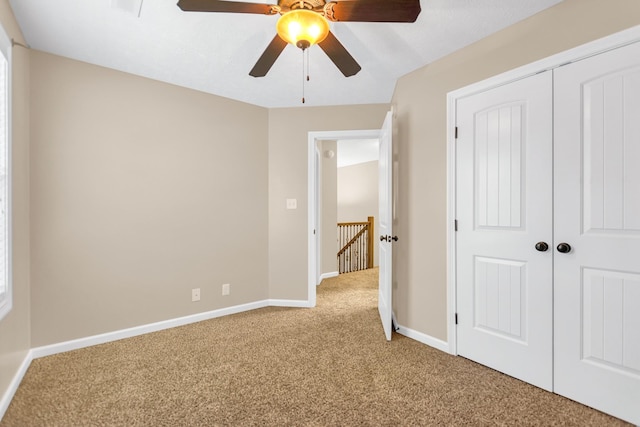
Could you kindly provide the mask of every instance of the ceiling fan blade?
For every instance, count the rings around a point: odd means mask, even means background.
[[[268,72],[288,43],[284,42],[277,34],[267,47],[252,69],[249,74],[254,77],[264,77]]]
[[[406,23],[415,22],[421,11],[420,0],[337,0],[329,3],[327,18],[334,21],[378,22],[389,22]]]
[[[262,14],[271,15],[276,13],[272,6],[267,4],[238,2],[234,1],[214,0],[179,0],[177,4],[183,11],[210,12],[248,13],[253,14]]]
[[[361,67],[332,33],[330,31],[326,37],[322,42],[318,43],[320,47],[334,63],[343,74],[347,77],[357,74],[361,69]]]

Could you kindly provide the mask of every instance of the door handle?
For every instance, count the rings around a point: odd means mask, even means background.
[[[558,252],[563,253],[567,253],[571,252],[572,248],[568,243],[559,243],[557,247]]]
[[[387,236],[381,235],[380,237],[380,241],[387,241]]]
[[[390,237],[392,236],[388,236],[389,241],[393,240],[394,241],[398,241],[398,237],[396,236]]]
[[[535,248],[537,251],[544,252],[548,250],[549,248],[548,244],[545,242],[541,241],[541,242],[536,243]]]

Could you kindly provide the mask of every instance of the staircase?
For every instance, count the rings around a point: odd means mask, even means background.
[[[341,248],[337,253],[338,265],[339,274],[367,269],[373,267],[373,258],[374,248],[373,244],[374,226],[374,217],[369,217],[366,222],[337,223],[338,241]]]

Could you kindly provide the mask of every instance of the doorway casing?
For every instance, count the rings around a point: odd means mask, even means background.
[[[316,142],[324,140],[348,140],[371,139],[378,139],[380,135],[380,129],[375,129],[371,130],[326,131],[314,131],[308,133],[308,297],[307,301],[309,307],[315,307],[316,303],[316,288],[318,284],[318,269],[321,262],[317,244],[320,235],[319,206],[318,202],[319,198],[318,190],[319,172],[317,159],[318,153],[316,149]]]

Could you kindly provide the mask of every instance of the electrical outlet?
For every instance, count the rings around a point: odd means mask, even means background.
[[[223,284],[222,287],[222,295],[229,295],[230,293],[230,284]]]
[[[196,288],[192,289],[192,302],[199,301],[200,299],[200,288]]]

